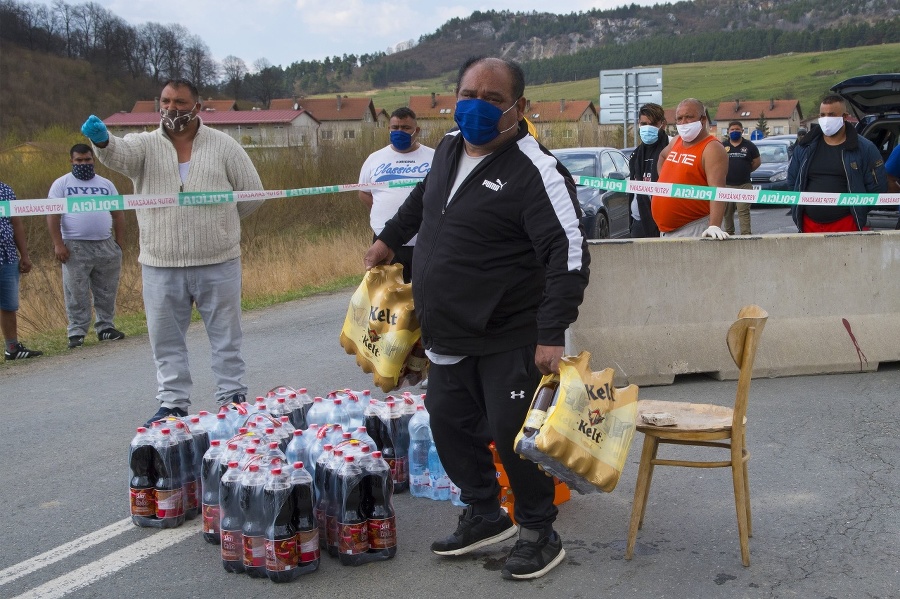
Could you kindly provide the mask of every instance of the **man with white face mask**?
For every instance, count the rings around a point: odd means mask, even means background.
[[[689,98],[682,101],[676,109],[676,126],[679,134],[661,153],[657,165],[660,183],[673,183],[698,186],[725,187],[729,159],[725,149],[710,132],[706,109],[698,99]],[[725,239],[729,236],[721,227],[725,207],[725,203],[660,196],[654,196],[651,203],[652,215],[663,237],[710,237],[714,239]]]
[[[788,169],[787,180],[790,188],[796,191],[831,193],[878,193],[887,191],[887,182],[883,158],[875,145],[867,139],[859,135],[853,127],[847,126],[845,119],[848,115],[842,97],[835,95],[829,95],[822,99],[818,121],[796,146]],[[873,207],[865,206],[845,206],[793,205],[792,216],[799,232],[854,232],[866,229],[867,214]]]
[[[186,335],[194,305],[202,317],[211,346],[211,367],[216,385],[215,398],[219,405],[245,402],[247,389],[244,379],[246,368],[241,352],[241,276],[240,219],[258,209],[261,201],[152,208],[135,211],[140,231],[140,253],[138,259],[142,266],[143,297],[147,320],[148,334],[157,370],[159,409],[147,423],[173,416],[186,416],[191,402],[192,380],[189,368]],[[247,153],[231,136],[201,124],[199,90],[189,81],[178,79],[165,82],[160,98],[160,127],[153,131],[129,134],[122,138],[110,134],[102,121],[91,114],[81,130],[93,143],[97,157],[105,165],[131,178],[136,194],[170,194],[178,192],[203,192],[263,190],[262,183]]]

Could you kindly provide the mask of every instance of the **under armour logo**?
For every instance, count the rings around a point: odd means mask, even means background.
[[[525,395],[524,389],[519,391],[511,391],[511,399],[524,399]]]
[[[486,180],[483,181],[482,185],[494,191],[500,191],[506,184],[497,179],[496,182],[493,182]]]

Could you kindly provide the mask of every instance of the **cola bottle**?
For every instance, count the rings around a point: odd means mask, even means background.
[[[194,464],[193,471],[196,482],[195,489],[196,487],[197,503],[198,508],[202,513],[202,474],[201,474],[203,459],[210,446],[210,439],[207,431],[203,426],[200,416],[191,416],[189,427],[193,442],[193,450]]]
[[[278,436],[282,451],[286,450],[287,446],[293,438],[293,433],[295,429],[288,416],[284,415],[279,418]]]
[[[374,452],[365,463],[364,474],[362,514],[367,519],[367,534],[369,546],[368,554],[375,559],[389,559],[395,555],[397,546],[396,521],[395,513],[392,503],[393,483],[389,468],[379,452]]]
[[[157,511],[158,528],[173,528],[181,525],[185,521],[183,490],[181,470],[182,459],[178,447],[178,443],[173,439],[169,428],[162,428],[155,440],[154,468],[157,474],[156,486]]]
[[[368,446],[373,451],[377,450],[377,444],[373,438],[369,435],[365,426],[358,426],[352,433],[352,438],[358,440],[360,444]]]
[[[220,519],[219,488],[224,469],[220,459],[224,452],[219,439],[215,439],[210,442],[210,447],[203,456],[200,475],[202,492],[202,534],[204,539],[211,544],[219,544],[221,540],[219,527]]]
[[[315,506],[315,515],[319,532],[320,548],[327,551],[327,527],[326,516],[328,504],[328,496],[325,491],[326,471],[326,467],[332,456],[333,446],[327,443],[323,448],[316,461],[314,469]]]
[[[200,512],[197,474],[195,472],[195,466],[194,441],[190,431],[184,422],[178,421],[172,431],[172,438],[177,441],[177,448],[180,460],[181,480],[183,489],[182,498],[184,502],[184,511],[185,519],[190,520],[196,518]]]
[[[264,465],[272,465],[276,462],[282,464],[288,463],[285,455],[282,451],[278,442],[276,441],[271,441],[268,445],[268,449],[263,459]]]
[[[265,562],[265,524],[263,488],[265,481],[265,474],[261,471],[258,463],[252,463],[241,477],[239,503],[244,515],[244,521],[241,529],[243,545],[243,561],[245,573],[254,578],[266,577]]]
[[[386,461],[391,465],[395,492],[401,492],[409,489],[408,446],[409,448],[408,426],[409,418],[404,413],[404,405],[389,400],[388,404],[390,416],[389,425],[389,434],[393,451],[393,464],[390,459]]]
[[[296,544],[299,552],[298,569],[302,574],[314,571],[318,568],[320,559],[319,530],[315,515],[313,481],[302,462],[297,461],[293,465],[290,478],[294,500],[294,508],[293,521],[296,532]]]
[[[371,561],[368,555],[369,545],[367,520],[362,511],[363,487],[363,475],[353,456],[345,456],[343,466],[338,470],[336,481],[341,490],[340,495],[340,504],[338,520],[338,554],[341,564],[355,566]]]
[[[327,503],[325,511],[326,533],[326,546],[329,556],[338,557],[339,531],[339,524],[342,496],[342,489],[338,476],[338,472],[344,460],[343,450],[335,448],[325,466],[324,493],[327,497]]]
[[[289,582],[297,578],[300,573],[297,567],[299,558],[294,518],[295,500],[291,485],[290,475],[278,467],[272,469],[263,487],[264,521],[266,525],[265,538],[265,571],[269,579],[276,583]]]
[[[221,476],[219,491],[220,515],[221,554],[223,567],[227,572],[244,573],[243,556],[243,545],[242,530],[244,517],[240,504],[241,473],[239,462],[235,460],[228,463],[228,470]]]
[[[433,444],[428,413],[423,405],[419,405],[409,424],[409,447],[408,451],[409,469],[409,482],[411,496],[432,498],[432,493],[428,461],[429,451]]]
[[[129,463],[131,472],[130,485],[130,512],[135,525],[146,527],[156,525],[156,483],[157,477],[154,465],[156,450],[153,445],[153,439],[147,427],[137,427],[137,433],[130,443]]]

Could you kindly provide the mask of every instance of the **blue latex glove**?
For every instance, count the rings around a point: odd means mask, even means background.
[[[81,128],[82,133],[91,140],[94,144],[101,144],[107,142],[109,139],[109,135],[108,130],[104,123],[96,115],[91,115],[84,123]]]

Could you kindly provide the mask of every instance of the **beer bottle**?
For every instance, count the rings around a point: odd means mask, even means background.
[[[542,384],[537,391],[525,421],[522,431],[524,436],[530,438],[538,431],[543,424],[547,416],[547,412],[553,403],[559,383],[557,380],[551,379]]]

